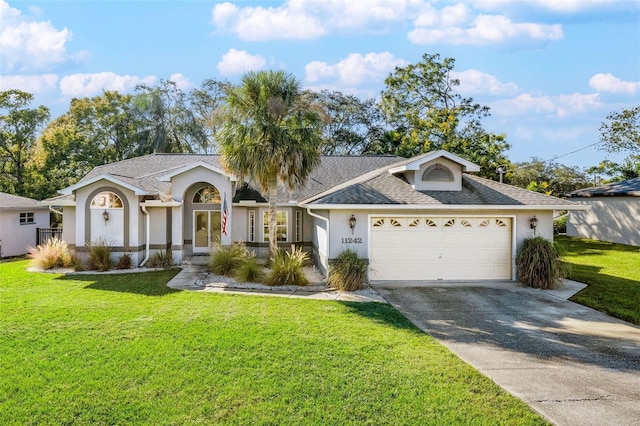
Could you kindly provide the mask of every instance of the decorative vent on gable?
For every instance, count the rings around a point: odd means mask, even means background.
[[[427,181],[450,182],[454,180],[453,174],[450,169],[440,163],[436,163],[425,170],[422,176],[422,181]]]

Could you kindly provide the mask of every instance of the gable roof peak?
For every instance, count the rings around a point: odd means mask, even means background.
[[[454,154],[444,150],[435,150],[408,159],[389,169],[389,173],[392,174],[402,173],[402,172],[419,170],[422,165],[428,162],[441,158],[445,158],[462,166],[462,172],[480,172],[480,166]]]

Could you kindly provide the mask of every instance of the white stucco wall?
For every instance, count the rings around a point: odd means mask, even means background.
[[[63,231],[63,240],[66,241],[69,246],[75,247],[76,241],[76,207],[70,206],[65,206],[63,209],[62,223]]]
[[[636,246],[640,246],[640,197],[599,197],[597,198],[572,198],[571,201],[590,206],[588,210],[570,212],[567,222],[567,235]]]
[[[16,210],[0,211],[0,257],[20,256],[28,253],[27,247],[35,247],[36,243],[36,228],[49,228],[49,213],[48,209],[31,209],[27,208],[23,210]],[[28,224],[20,224],[20,213],[28,213],[34,212],[34,223]]]

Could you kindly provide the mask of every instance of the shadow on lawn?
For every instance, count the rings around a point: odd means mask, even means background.
[[[365,303],[359,302],[340,301],[339,303],[345,306],[353,313],[372,321],[386,325],[390,325],[396,328],[415,332],[419,334],[423,334],[423,332],[404,316],[404,315],[391,305],[382,303],[372,302]]]
[[[59,280],[69,280],[87,282],[86,289],[121,292],[150,296],[162,296],[182,291],[170,288],[166,285],[181,269],[170,269],[172,270],[146,272],[140,273],[106,274],[87,274],[67,275],[56,278]]]

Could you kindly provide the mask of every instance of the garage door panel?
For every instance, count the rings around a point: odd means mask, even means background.
[[[511,219],[490,217],[395,217],[372,217],[370,232],[370,266],[377,272],[370,277],[375,280],[452,280],[511,279],[511,247],[512,243],[511,226]],[[373,226],[377,222],[380,226]]]

